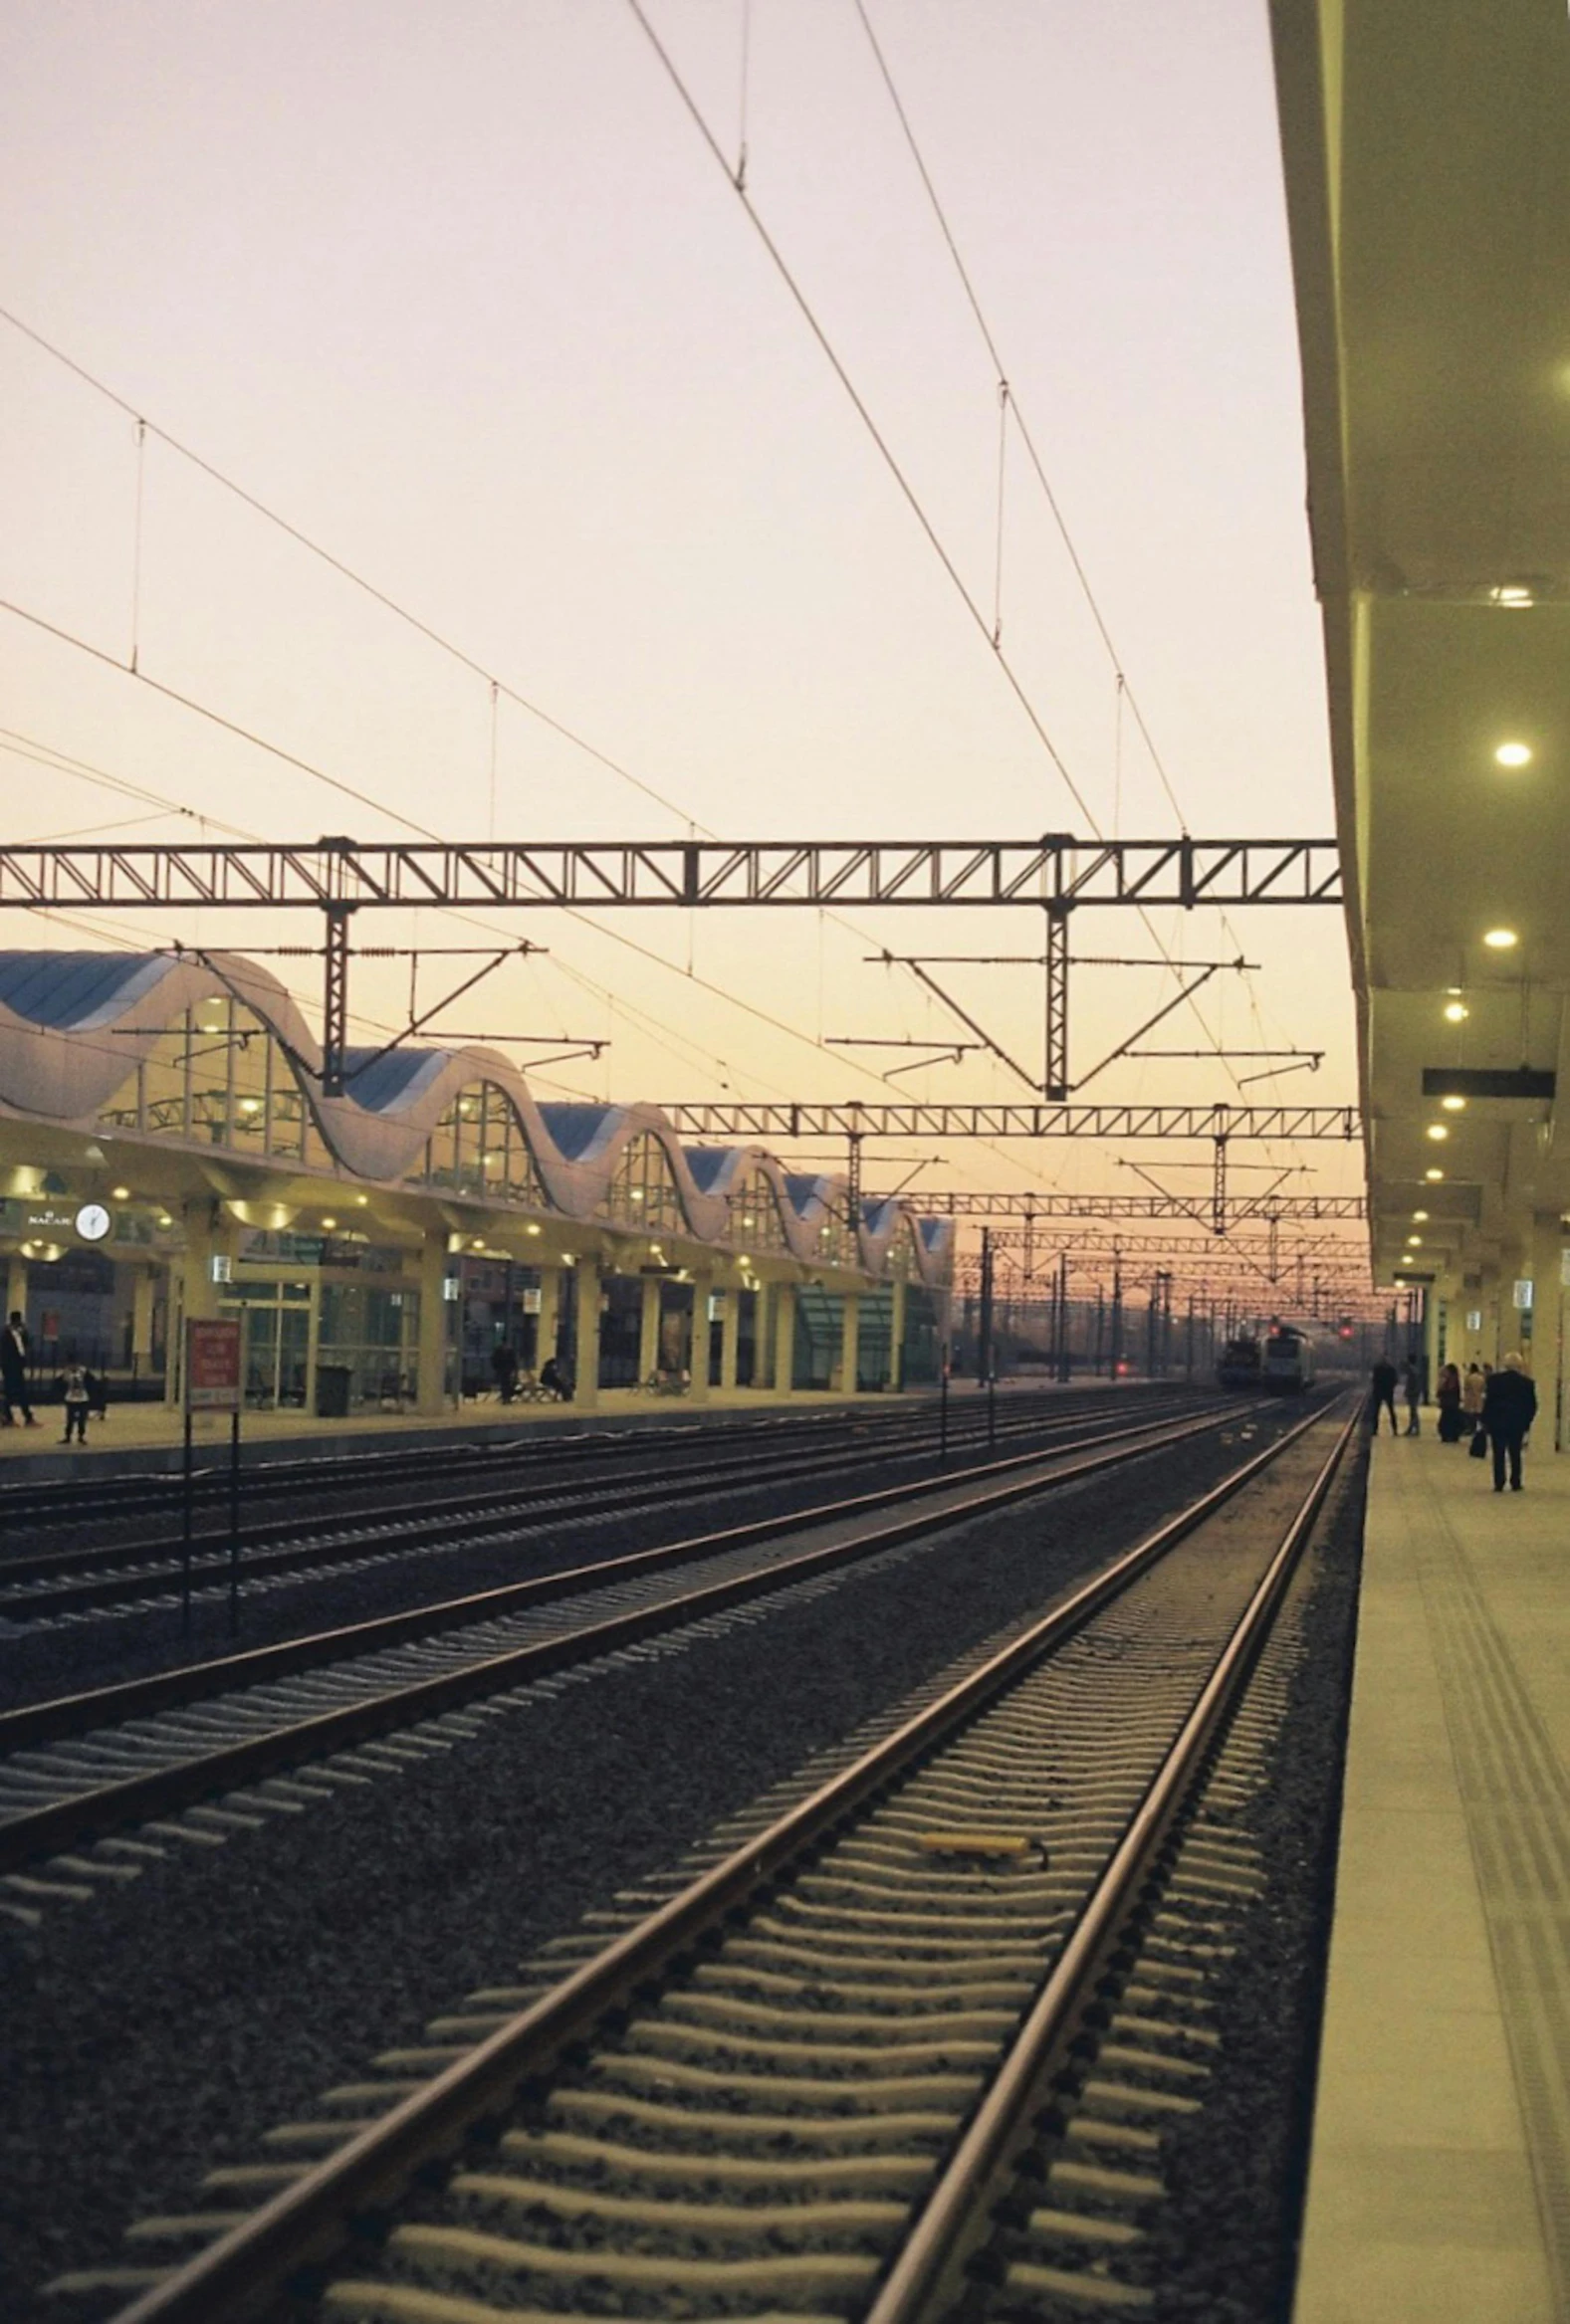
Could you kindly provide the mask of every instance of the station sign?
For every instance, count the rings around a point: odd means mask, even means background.
[[[241,1406],[241,1325],[238,1320],[187,1319],[186,1327],[185,1405],[188,1411],[224,1411],[237,1414]]]
[[[1518,1311],[1529,1311],[1533,1305],[1533,1284],[1531,1279],[1515,1279],[1512,1288],[1512,1307]]]

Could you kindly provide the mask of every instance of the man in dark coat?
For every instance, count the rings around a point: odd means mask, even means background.
[[[3,1390],[5,1423],[11,1425],[15,1408],[20,1407],[26,1426],[37,1426],[29,1399],[26,1371],[30,1345],[23,1315],[20,1311],[12,1311],[5,1329],[0,1332],[0,1386]]]
[[[1392,1434],[1399,1432],[1394,1400],[1397,1377],[1396,1368],[1387,1360],[1382,1360],[1372,1368],[1371,1383],[1370,1420],[1372,1433],[1378,1435],[1381,1409],[1389,1411]]]
[[[1535,1385],[1525,1372],[1521,1355],[1513,1352],[1506,1356],[1503,1368],[1488,1376],[1480,1422],[1491,1444],[1494,1492],[1503,1492],[1507,1459],[1511,1490],[1522,1490],[1521,1468],[1523,1441],[1535,1417],[1537,1406]]]

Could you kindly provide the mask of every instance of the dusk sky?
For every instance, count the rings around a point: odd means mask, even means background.
[[[231,0],[11,0],[0,34],[1,306],[471,658],[669,801],[667,809],[504,698],[496,727],[495,830],[504,837],[661,836],[1018,836],[1088,827],[625,0],[233,5]],[[1308,561],[1295,336],[1264,0],[867,0],[867,12],[1184,818],[1196,835],[1328,835],[1333,828],[1318,625]],[[490,689],[153,437],[145,449],[138,577],[134,422],[9,325],[0,324],[0,598],[140,670],[382,804],[380,815],[16,616],[0,612],[7,838],[20,841],[116,824],[145,839],[193,833],[161,800],[251,836],[487,835],[493,818]],[[748,194],[976,602],[995,614],[999,383],[850,0],[648,0],[648,16],[732,164],[745,129]],[[501,923],[552,948],[459,1005],[455,1027],[610,1037],[607,1055],[543,1076],[541,1095],[1025,1098],[994,1059],[877,1080],[902,1054],[814,1048],[821,1035],[963,1035],[906,975],[863,963],[867,951],[1031,951],[1036,917],[945,913],[820,922],[814,913]],[[1177,826],[1014,432],[1004,491],[1002,645],[1100,827],[1153,837]],[[1246,951],[1263,972],[1207,988],[1207,1021],[1236,1046],[1325,1048],[1325,1067],[1243,1089],[1242,1097],[1354,1101],[1351,1005],[1339,913],[1164,916],[1161,943],[1191,959]],[[315,942],[309,921],[10,916],[0,943]],[[967,1148],[932,1183],[1127,1185],[1109,1150]],[[1073,1070],[1082,1072],[1172,991],[1155,968],[1083,974],[1075,998]],[[1039,975],[969,968],[953,989],[1028,1065],[1040,1058]],[[1235,1098],[1224,1064],[1143,1062],[1112,1068],[1084,1098]],[[382,917],[363,942],[479,943],[475,927],[433,913]],[[1080,951],[1151,953],[1150,934],[1126,914],[1080,917]],[[353,992],[367,1025],[396,1022],[407,972],[365,964]],[[16,737],[157,795],[142,803],[17,753]],[[1361,1150],[1317,1148],[1306,1189],[1355,1188]],[[1206,1036],[1180,1013],[1158,1039],[1192,1049]],[[312,963],[279,962],[316,1015]]]

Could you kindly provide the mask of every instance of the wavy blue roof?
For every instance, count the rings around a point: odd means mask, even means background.
[[[176,964],[173,957],[88,952],[0,951],[0,1001],[17,1015],[56,1030],[80,1030],[116,1014],[162,979]]]
[[[552,1103],[540,1105],[539,1111],[561,1153],[569,1161],[578,1161],[591,1145],[610,1116],[621,1109],[585,1104]]]
[[[733,1156],[734,1149],[685,1148],[684,1152],[688,1166],[696,1183],[702,1191],[709,1192]]]
[[[393,1108],[417,1089],[421,1082],[443,1069],[451,1053],[444,1049],[397,1048],[379,1057],[370,1049],[350,1049],[345,1051],[345,1085],[357,1106],[379,1113]]]

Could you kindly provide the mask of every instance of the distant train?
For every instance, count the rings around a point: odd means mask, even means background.
[[[1262,1384],[1266,1389],[1278,1392],[1301,1392],[1313,1383],[1315,1373],[1313,1347],[1307,1335],[1290,1327],[1281,1327],[1269,1335],[1264,1344],[1262,1367]]]
[[[1226,1344],[1219,1359],[1217,1374],[1220,1386],[1236,1389],[1254,1389],[1262,1385],[1262,1367],[1260,1346],[1256,1340],[1245,1336],[1233,1339]]]

